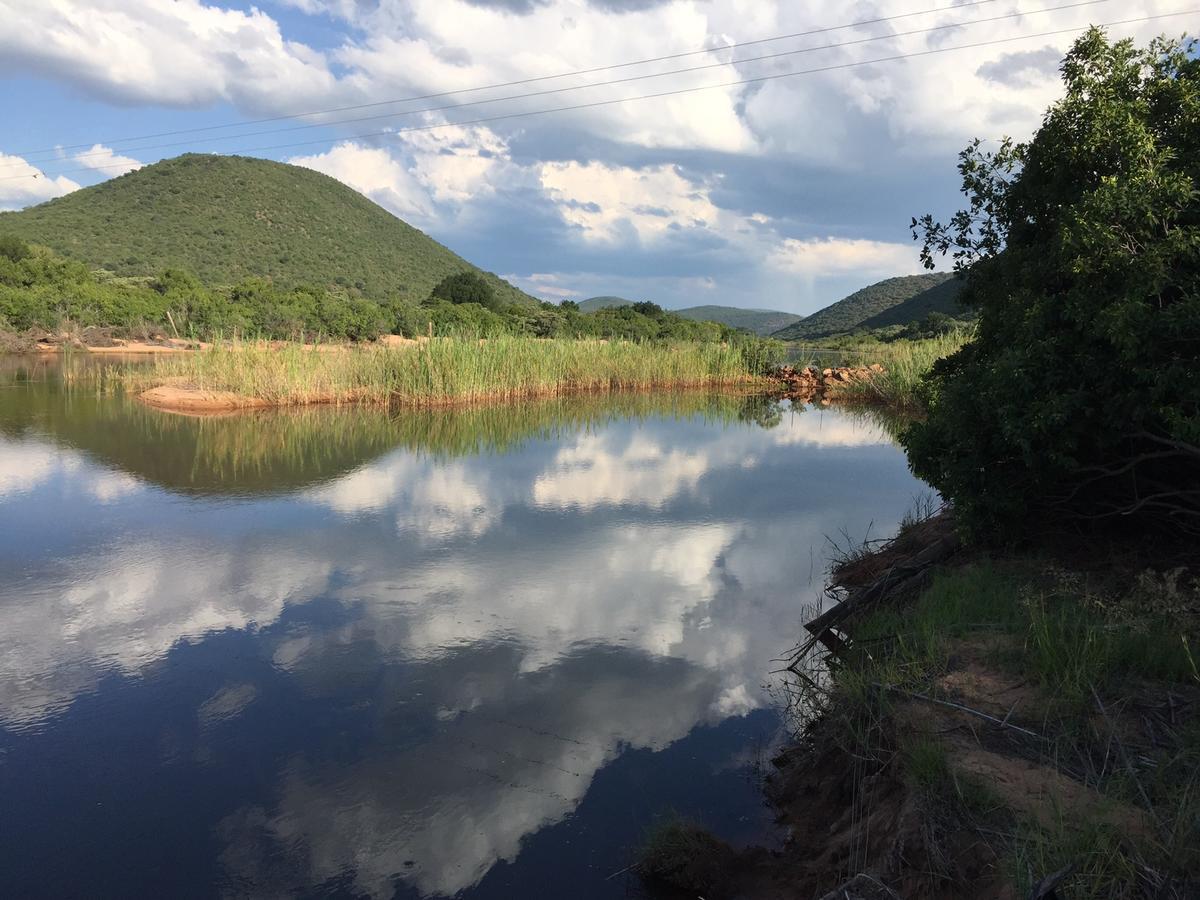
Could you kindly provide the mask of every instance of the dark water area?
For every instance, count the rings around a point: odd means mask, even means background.
[[[832,535],[886,535],[923,490],[883,428],[864,417],[755,398],[694,394],[593,398],[463,410],[316,409],[199,419],[154,411],[70,377],[75,361],[0,360],[0,866],[6,897],[637,897],[636,878],[620,874],[648,827],[666,815],[682,814],[738,844],[775,840],[758,779],[781,729],[771,698],[771,661],[793,645],[822,581]]]

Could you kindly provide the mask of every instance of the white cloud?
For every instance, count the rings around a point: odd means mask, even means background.
[[[589,162],[544,163],[540,170],[541,184],[566,221],[580,229],[585,239],[609,242],[639,241],[654,242],[674,229],[701,229],[717,225],[723,214],[710,200],[706,188],[683,177],[675,167],[663,165],[640,169]]]
[[[110,101],[196,107],[229,100],[247,111],[281,108],[334,93],[338,84],[322,56],[306,47],[283,38],[278,23],[263,12],[226,9],[192,0],[163,3],[152,0],[61,0],[34,4],[21,0],[0,0],[0,54],[6,66],[50,74]]]
[[[385,139],[381,146],[369,146],[353,141],[340,142],[327,152],[290,158],[288,162],[322,172],[345,183],[402,218],[424,226],[448,223],[465,204],[479,202],[491,194],[502,173],[510,183],[514,180],[505,142],[490,129],[451,127],[434,131],[399,133]]]
[[[97,143],[89,149],[81,151],[73,156],[73,160],[88,168],[97,170],[109,178],[114,177],[142,168],[142,163],[132,157],[119,154],[109,148]]]
[[[861,273],[865,281],[877,276],[915,274],[924,270],[912,245],[868,240],[827,237],[808,239],[785,239],[771,252],[768,262],[776,269],[810,278]]]
[[[345,142],[337,145],[327,152],[290,158],[290,163],[319,171],[341,181],[402,218],[424,221],[434,216],[428,195],[412,172],[386,149],[375,147],[368,147],[352,142]]]
[[[0,210],[18,209],[58,197],[80,188],[78,183],[64,176],[48,177],[42,170],[20,157],[0,153]]]

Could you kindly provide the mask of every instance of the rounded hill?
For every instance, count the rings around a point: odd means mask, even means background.
[[[424,300],[445,276],[478,268],[354,190],[328,176],[306,168],[250,157],[189,154],[166,160],[26,210],[0,214],[0,230],[49,247],[63,255],[122,276],[153,275],[169,267],[187,269],[209,285],[233,284],[251,277],[268,278],[282,287],[303,284],[340,288],[374,299]],[[535,300],[491,273],[484,273],[506,303],[533,304]]]

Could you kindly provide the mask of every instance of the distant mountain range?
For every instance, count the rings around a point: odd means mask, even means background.
[[[957,303],[963,281],[948,273],[931,273],[919,275],[890,278],[861,289],[805,318],[790,324],[772,333],[772,337],[792,341],[809,341],[844,333],[918,321],[931,312],[938,312],[953,316],[964,316],[965,310]]]
[[[742,328],[764,336],[799,320],[801,317],[795,314],[774,310],[754,309],[715,305],[703,305],[671,311],[692,320],[717,322],[731,327]],[[581,310],[589,312],[607,308],[629,305],[634,301],[614,296],[598,296],[583,301],[579,303]]]
[[[301,284],[339,289],[373,299],[419,302],[446,276],[467,270],[483,274],[505,302],[531,306],[539,302],[491,273],[486,273],[343,183],[310,169],[257,158],[186,153],[20,212],[0,213],[0,232],[50,247],[59,253],[123,276],[154,275],[169,267],[185,268],[210,286],[233,284],[255,276],[267,277],[282,288]]]

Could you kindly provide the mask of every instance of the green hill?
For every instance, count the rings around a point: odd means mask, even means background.
[[[860,323],[860,327],[868,329],[882,328],[893,325],[905,325],[919,321],[929,314],[934,312],[959,317],[967,316],[967,311],[957,302],[963,286],[963,280],[952,277],[944,280],[940,283],[920,292],[909,299],[869,318]]]
[[[634,301],[615,296],[597,296],[579,302],[579,307],[582,312],[594,312],[601,309],[614,308],[632,305]]]
[[[777,331],[771,336],[785,340],[812,340],[856,330],[917,321],[929,312],[936,311],[954,315],[962,312],[957,303],[957,296],[962,284],[950,273],[931,273],[919,275],[890,278],[862,289],[801,320]]]
[[[169,159],[26,210],[0,214],[0,231],[51,247],[60,254],[124,276],[153,275],[171,266],[186,269],[210,285],[234,284],[250,277],[267,277],[283,288],[301,284],[342,288],[372,299],[423,300],[444,276],[476,267],[338,180],[309,169],[256,158],[191,154]],[[535,300],[489,272],[488,278],[506,302],[533,305]]]
[[[680,316],[696,321],[712,321],[732,327],[745,329],[761,336],[766,336],[802,318],[798,315],[775,310],[753,309],[716,305],[704,305],[670,311]],[[593,312],[602,309],[632,305],[633,301],[615,296],[598,296],[579,302],[579,308],[585,312]]]
[[[774,310],[752,309],[714,305],[705,305],[676,310],[677,314],[687,318],[702,321],[713,321],[733,327],[745,329],[761,336],[765,336],[800,320],[801,316],[795,314]]]

